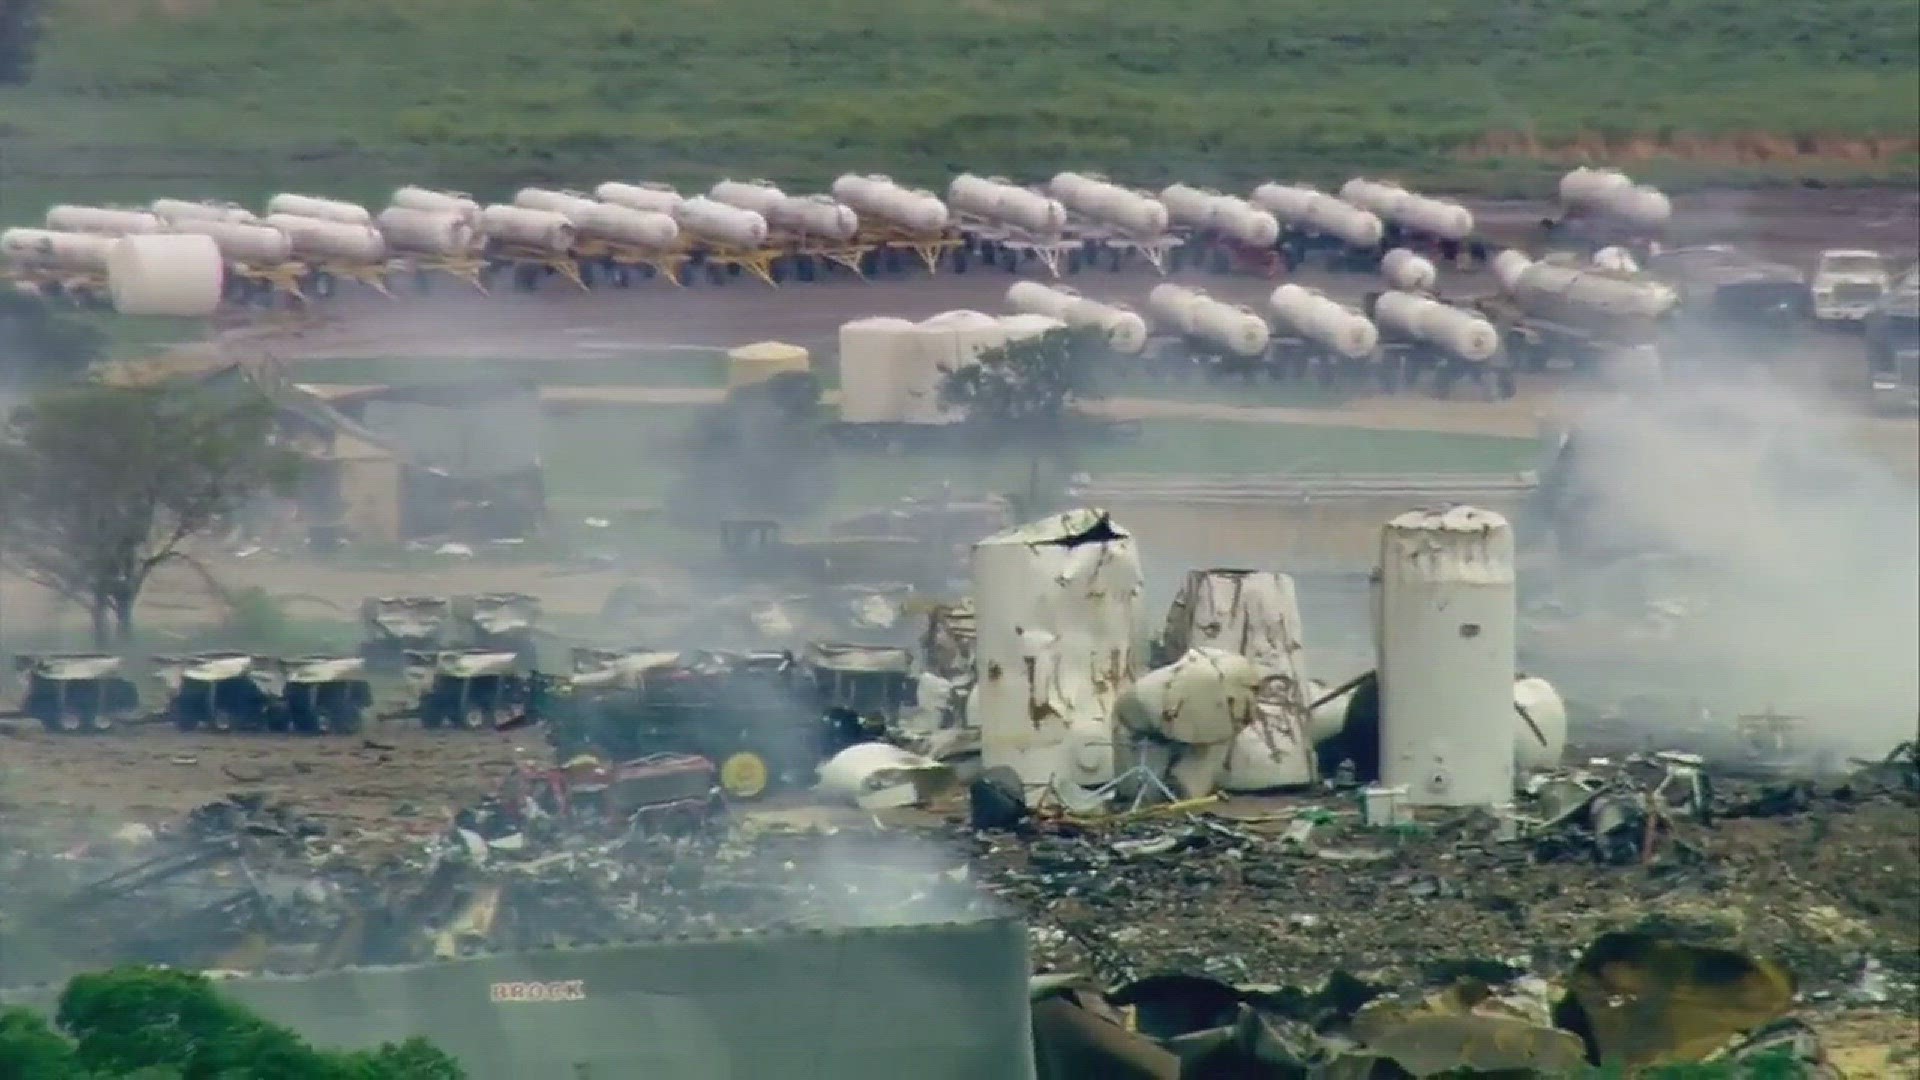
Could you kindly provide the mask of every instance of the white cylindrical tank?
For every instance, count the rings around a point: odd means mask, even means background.
[[[373,216],[365,207],[344,201],[281,192],[271,197],[266,207],[268,215],[285,215],[349,225],[372,227]]]
[[[1055,175],[1047,185],[1047,192],[1070,208],[1079,209],[1077,204],[1093,201],[1112,186],[1104,177],[1072,172],[1062,172]]]
[[[1378,329],[1364,316],[1327,297],[1295,284],[1288,283],[1276,288],[1268,300],[1277,320],[1297,334],[1350,359],[1359,359],[1373,354],[1378,345]]]
[[[1253,203],[1274,214],[1282,221],[1291,224],[1302,222],[1306,217],[1314,200],[1326,197],[1323,193],[1309,186],[1263,183],[1254,189],[1250,198]]]
[[[1514,249],[1507,249],[1499,252],[1493,259],[1492,268],[1495,276],[1504,290],[1511,291],[1522,273],[1534,262],[1524,253]]]
[[[1437,271],[1432,262],[1412,251],[1404,248],[1396,248],[1389,251],[1383,256],[1380,267],[1382,276],[1391,288],[1398,290],[1421,292],[1432,291],[1437,281]]]
[[[1187,334],[1192,332],[1192,310],[1203,295],[1197,290],[1169,283],[1163,283],[1153,287],[1148,296],[1147,309],[1156,326],[1167,332]]]
[[[1178,224],[1195,228],[1212,228],[1220,193],[1213,190],[1194,187],[1180,183],[1174,183],[1162,189],[1159,195],[1160,201],[1167,210],[1171,221]]]
[[[580,219],[589,213],[595,201],[577,192],[529,187],[516,191],[513,201],[514,206],[525,209],[538,210],[562,215],[578,229],[581,224]]]
[[[1353,178],[1342,185],[1337,194],[1341,200],[1386,219],[1393,219],[1401,202],[1411,197],[1409,192],[1398,184],[1364,178]]]
[[[0,231],[0,259],[17,266],[34,268],[102,272],[108,270],[108,260],[117,238],[105,235],[22,228]]]
[[[1147,343],[1148,331],[1146,321],[1137,313],[1126,308],[1089,299],[1082,298],[1069,307],[1063,318],[1071,325],[1099,326],[1105,333],[1110,347],[1117,353],[1124,355],[1135,355],[1143,351]]]
[[[1640,269],[1638,262],[1627,248],[1616,246],[1607,246],[1599,249],[1592,254],[1591,262],[1595,268],[1613,273],[1626,274],[1638,273]]]
[[[1265,351],[1270,341],[1271,331],[1265,319],[1247,307],[1225,303],[1203,295],[1188,308],[1192,336],[1236,355],[1257,357]]]
[[[1079,509],[1010,529],[975,544],[972,555],[976,682],[968,718],[979,727],[984,767],[1010,766],[1028,786],[1045,785],[1058,773],[1083,783],[1098,783],[1112,768],[1110,744],[1102,759],[1061,761],[1064,746],[1098,753],[1098,740],[1073,740],[1074,731],[1110,732],[1115,700],[1134,675],[1134,634],[1144,582],[1134,539],[1099,510]]]
[[[395,190],[390,199],[390,206],[412,210],[422,210],[453,214],[466,224],[470,231],[477,230],[481,211],[481,204],[465,193],[435,190],[409,184]]]
[[[1442,510],[1414,511],[1392,519],[1383,530],[1378,586],[1377,667],[1380,687],[1381,774],[1385,784],[1406,787],[1411,804],[1429,806],[1503,805],[1513,798],[1515,765],[1514,710],[1516,600],[1513,532],[1504,518],[1490,511],[1458,506]]]
[[[387,246],[381,233],[371,225],[356,225],[330,220],[315,219],[287,213],[271,213],[264,220],[264,224],[289,235],[294,253],[299,256],[359,263],[377,263],[387,258]]]
[[[44,225],[49,231],[87,233],[114,236],[154,233],[164,230],[164,222],[157,216],[149,211],[61,204],[50,208],[45,217]]]
[[[124,315],[200,317],[211,315],[219,305],[223,293],[225,263],[215,242],[207,236],[186,234],[124,236],[115,242],[108,261],[108,279],[115,311]]]
[[[1633,188],[1633,181],[1625,173],[1612,169],[1598,169],[1580,166],[1563,175],[1558,186],[1559,200],[1568,208],[1588,210],[1603,210],[1620,194]]]
[[[1133,191],[1097,177],[1067,172],[1055,176],[1048,186],[1049,193],[1067,207],[1095,220],[1116,226],[1136,236],[1156,236],[1165,232],[1169,221],[1168,209],[1152,196]]]
[[[1001,317],[1000,323],[1008,342],[1014,342],[1032,339],[1054,331],[1067,328],[1068,324],[1065,320],[1045,315],[1032,313],[1022,313]]]
[[[475,233],[467,218],[458,211],[415,208],[395,205],[384,209],[375,218],[376,226],[392,250],[434,255],[453,255],[471,251],[475,242]]]
[[[757,249],[765,244],[768,234],[767,222],[760,213],[704,197],[697,196],[685,200],[674,209],[673,218],[682,231],[708,241],[739,249]]]
[[[868,218],[884,221],[910,232],[924,235],[937,234],[947,226],[949,216],[946,205],[932,192],[902,187],[886,176],[847,174],[836,179],[831,189],[833,197]]]
[[[948,373],[976,363],[981,353],[1005,345],[1009,340],[1007,327],[995,316],[971,310],[955,310],[935,315],[915,326],[912,338],[913,346],[905,361],[895,369],[895,392],[901,404],[904,422],[926,424],[950,423],[960,417],[940,402],[940,386]]]
[[[1143,751],[1127,755],[1161,774],[1180,798],[1204,797],[1217,789],[1228,772],[1237,739],[1258,716],[1259,670],[1245,657],[1224,649],[1196,647],[1167,665],[1149,672],[1120,694],[1114,713],[1116,732]],[[1242,768],[1240,779],[1259,771],[1258,765]]]
[[[1000,178],[983,178],[964,173],[950,184],[947,201],[956,209],[986,219],[1012,225],[1034,234],[1051,235],[1059,233],[1066,225],[1066,209],[1058,201]]]
[[[1666,314],[1678,304],[1678,296],[1669,285],[1651,280],[1632,280],[1570,266],[1534,261],[1522,266],[1509,264],[1512,279],[1506,290],[1524,307],[1556,311],[1576,307],[1606,318],[1653,319]]]
[[[1007,304],[1020,313],[1041,315],[1064,319],[1067,311],[1080,297],[1078,293],[1066,287],[1048,285],[1037,281],[1019,281],[1009,286],[1006,296]]]
[[[594,197],[600,201],[633,209],[670,215],[673,209],[684,199],[672,186],[653,182],[632,183],[609,181],[598,185],[594,190]]]
[[[1474,220],[1470,211],[1457,203],[1408,193],[1395,204],[1390,214],[1383,215],[1405,229],[1446,240],[1459,241],[1467,239],[1473,232]]]
[[[1389,290],[1375,301],[1374,319],[1382,330],[1402,338],[1427,343],[1463,360],[1477,363],[1491,359],[1500,349],[1499,331],[1484,318],[1476,313],[1442,304],[1423,295]]]
[[[767,216],[770,224],[792,232],[840,242],[852,239],[859,232],[859,219],[855,211],[828,195],[785,196],[773,205]]]
[[[1383,237],[1384,227],[1379,217],[1371,212],[1326,195],[1316,195],[1308,204],[1298,221],[1299,225],[1318,233],[1336,238],[1353,247],[1360,248],[1376,247]]]
[[[765,218],[771,218],[776,207],[788,197],[779,187],[767,180],[737,181],[728,179],[714,183],[708,194],[709,199],[737,208],[751,211]]]
[[[592,202],[578,207],[572,217],[578,235],[653,250],[662,250],[673,247],[679,236],[679,228],[673,218],[667,214],[603,202]]]
[[[573,248],[576,237],[576,228],[566,216],[554,211],[502,204],[493,204],[482,209],[481,232],[491,241],[550,254],[565,254]]]
[[[1235,196],[1221,195],[1215,202],[1213,227],[1220,234],[1243,245],[1255,248],[1270,247],[1277,242],[1280,230],[1279,222],[1273,214]]]
[[[208,219],[183,219],[174,222],[176,232],[201,234],[212,239],[224,257],[230,262],[261,266],[276,265],[290,260],[293,255],[293,239],[282,229],[268,225]]]
[[[1665,227],[1671,219],[1671,202],[1664,193],[1650,186],[1637,185],[1612,197],[1606,206],[1607,212],[1628,226],[1639,230],[1654,231]]]
[[[1516,678],[1513,689],[1516,725],[1514,747],[1516,767],[1521,770],[1553,769],[1561,766],[1568,735],[1568,719],[1564,699],[1546,679],[1522,675]]]
[[[257,223],[259,217],[248,209],[234,204],[162,198],[153,201],[148,208],[152,213],[170,225],[177,225],[182,221],[211,220],[247,224]]]
[[[839,369],[841,421],[848,423],[898,423],[906,419],[905,403],[899,391],[901,369],[916,362],[919,345],[916,325],[905,319],[872,316],[844,323],[839,330]]]

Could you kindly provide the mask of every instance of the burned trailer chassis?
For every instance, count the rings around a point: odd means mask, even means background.
[[[470,730],[491,730],[525,715],[531,695],[531,680],[526,676],[515,674],[485,675],[466,677],[436,674],[417,706],[422,726],[429,728],[454,727]]]
[[[40,722],[48,731],[70,733],[111,731],[120,720],[137,716],[140,710],[137,688],[131,680],[114,677],[79,680],[48,679],[36,676],[30,679],[27,694],[20,708],[23,714]]]

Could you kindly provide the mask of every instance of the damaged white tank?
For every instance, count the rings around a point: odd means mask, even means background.
[[[1505,518],[1491,511],[1461,506],[1440,510],[1413,511],[1392,519],[1383,530],[1376,605],[1382,780],[1390,786],[1405,786],[1410,804],[1418,806],[1500,805],[1511,801],[1515,766],[1514,705],[1516,596],[1513,533]]]
[[[1253,791],[1312,783],[1316,777],[1308,708],[1314,696],[1306,673],[1304,638],[1294,582],[1286,574],[1240,569],[1190,570],[1170,609],[1161,641],[1162,656],[1197,648],[1222,649],[1245,657],[1254,667],[1260,681],[1254,721],[1235,739],[1219,784],[1228,791]]]
[[[1256,721],[1262,677],[1252,661],[1237,653],[1217,648],[1191,648],[1171,663],[1147,673],[1119,696],[1114,713],[1116,734],[1127,740],[1127,759],[1160,777],[1175,794],[1186,799],[1206,796],[1217,789],[1239,737]]]
[[[1144,583],[1134,539],[1098,509],[1079,509],[1009,529],[975,544],[972,555],[976,683],[968,707],[969,721],[979,728],[984,767],[1010,766],[1028,786],[1045,786],[1057,776],[1082,784],[1105,783],[1113,774],[1111,717],[1115,700],[1134,672],[1134,633]]]

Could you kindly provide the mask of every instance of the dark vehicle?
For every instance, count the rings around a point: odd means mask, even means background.
[[[119,720],[138,715],[140,706],[136,685],[122,675],[123,659],[116,656],[92,654],[17,656],[16,666],[27,678],[27,691],[21,709],[26,715],[41,722],[48,730],[69,733],[109,731]]]
[[[1892,411],[1912,412],[1920,409],[1920,269],[1912,269],[1902,276],[1871,310],[1864,323],[1870,374],[1870,389],[1875,407]]]
[[[408,675],[422,686],[416,710],[426,728],[455,727],[486,731],[524,716],[531,691],[531,674],[522,668],[522,658],[515,650],[475,648],[426,653],[407,652]]]
[[[180,730],[189,731],[205,728],[216,731],[257,730],[273,726],[278,714],[278,677],[267,662],[246,653],[210,653],[181,657],[153,657],[160,679],[171,691],[167,713]]]
[[[549,737],[562,759],[592,750],[621,760],[662,752],[695,754],[717,764],[721,789],[734,798],[755,798],[779,783],[805,783],[821,760],[865,737],[869,728],[858,709],[872,703],[881,716],[895,694],[871,689],[896,677],[890,672],[823,672],[783,652],[737,653],[691,651],[618,654],[576,653],[575,675],[537,677],[528,715],[549,722]]]
[[[1812,319],[1813,297],[1806,275],[1792,266],[1764,261],[1725,245],[1672,248],[1647,256],[1644,267],[1649,274],[1672,285],[1680,295],[1682,308],[1687,317],[1732,326],[1775,326],[1795,324]]]

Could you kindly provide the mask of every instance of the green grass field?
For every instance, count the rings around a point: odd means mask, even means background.
[[[1920,105],[1920,26],[1912,0],[1441,0],[1344,5],[1314,0],[1200,0],[1123,4],[1070,0],[653,0],[393,0],[54,0],[33,81],[0,91],[0,221],[34,218],[48,201],[221,195],[255,202],[272,189],[318,190],[371,201],[399,182],[432,182],[494,196],[523,181],[584,183],[613,176],[708,182],[722,174],[770,176],[807,189],[846,169],[880,170],[931,185],[964,168],[1036,177],[1066,167],[1100,168],[1143,183],[1179,178],[1239,185],[1276,175],[1335,181],[1360,169],[1398,169],[1427,186],[1541,191],[1553,165],[1533,159],[1461,152],[1485,141],[1689,146],[1689,140],[1772,139],[1771,165],[1695,147],[1675,169],[1636,162],[1646,176],[1911,176]],[[1822,141],[1878,140],[1879,158],[1846,162]]]

